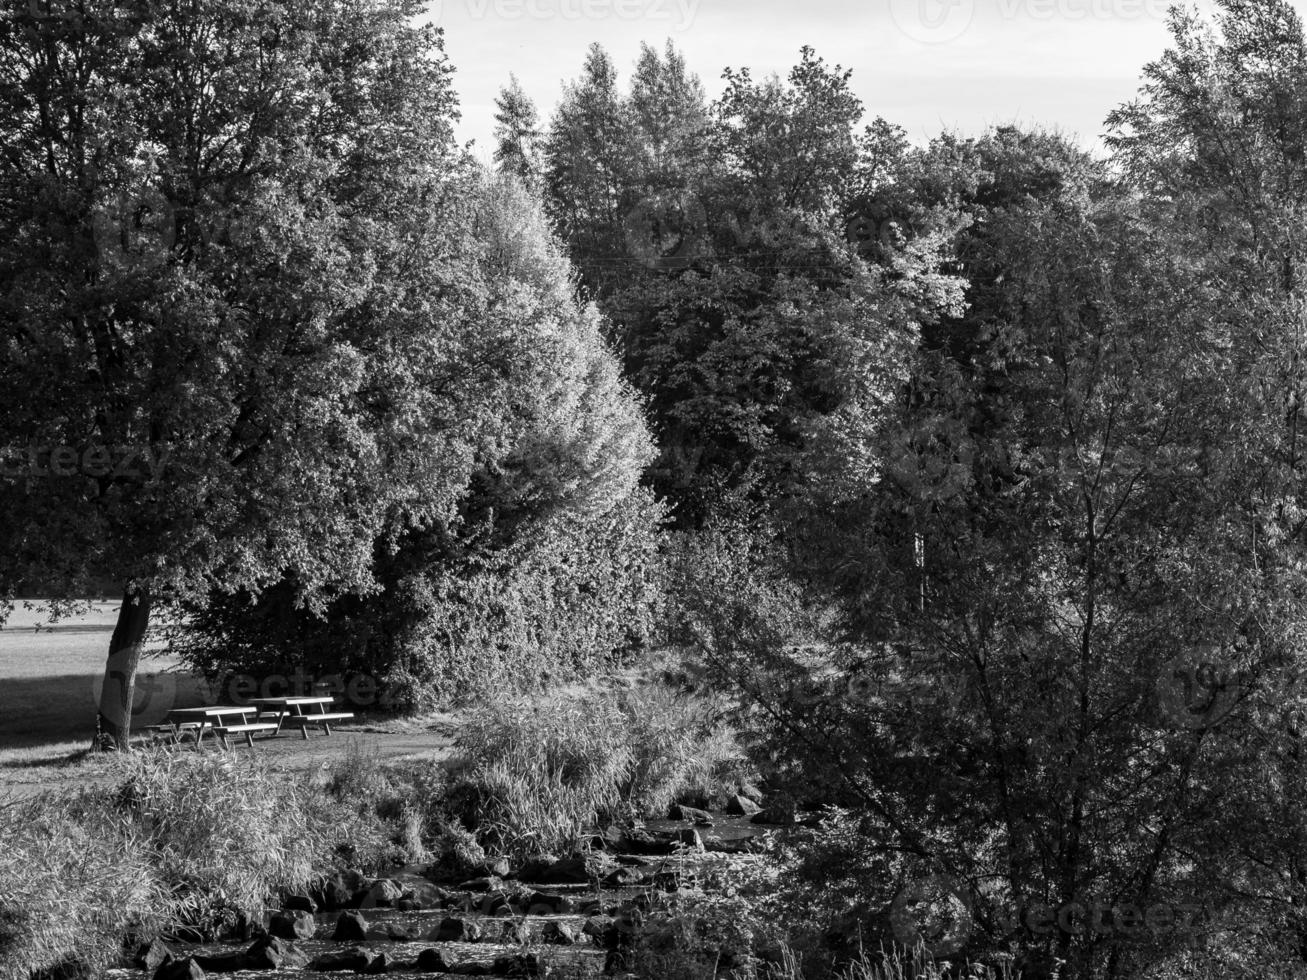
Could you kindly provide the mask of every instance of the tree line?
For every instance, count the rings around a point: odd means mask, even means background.
[[[1070,977],[1293,975],[1307,959],[1301,728],[1304,606],[1304,195],[1307,191],[1307,40],[1285,0],[1221,0],[1216,21],[1176,9],[1168,49],[1144,69],[1138,97],[1109,116],[1104,155],[1050,131],[1006,127],[914,145],[890,120],[869,120],[845,70],[805,47],[784,79],[728,68],[714,100],[674,46],[642,48],[628,82],[597,45],[546,122],[516,79],[498,97],[493,169],[455,145],[455,73],[416,2],[8,0],[0,22],[0,447],[40,447],[0,475],[0,594],[73,600],[107,577],[123,590],[98,721],[108,743],[128,744],[133,678],[151,619],[179,617],[186,656],[199,669],[369,671],[401,682],[415,706],[500,678],[596,670],[658,642],[695,649],[715,680],[760,708],[748,716],[772,777],[795,801],[836,804],[849,819],[812,856],[809,902],[848,943],[880,928],[906,882],[947,879],[973,921],[964,952],[1015,949],[1024,970]],[[1162,929],[1133,944],[1101,929],[1032,934],[1005,910],[1090,903],[1198,909],[1202,940]],[[163,466],[144,472],[74,466],[96,453],[142,452]]]

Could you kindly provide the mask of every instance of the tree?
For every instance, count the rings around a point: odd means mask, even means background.
[[[1171,14],[1172,47],[1146,70],[1139,98],[1111,115],[1109,139],[1124,177],[1148,203],[1147,218],[1157,237],[1174,241],[1209,285],[1221,315],[1241,326],[1229,339],[1244,402],[1239,418],[1241,437],[1264,448],[1255,466],[1268,486],[1239,515],[1258,547],[1257,578],[1277,584],[1280,620],[1301,624],[1304,393],[1304,259],[1307,253],[1302,217],[1307,198],[1307,142],[1303,106],[1307,51],[1301,18],[1287,2],[1248,3],[1226,0],[1213,25],[1183,10]],[[1295,803],[1307,780],[1300,748],[1304,666],[1301,638],[1256,650],[1242,678],[1247,708],[1234,717],[1218,747],[1226,775],[1223,804],[1186,839],[1211,889],[1232,906],[1231,940],[1212,957],[1222,969],[1246,968],[1267,975],[1301,969],[1307,957],[1307,878],[1301,860],[1307,829]]]
[[[622,206],[631,166],[632,124],[628,103],[618,88],[617,71],[608,53],[597,43],[590,46],[580,79],[565,86],[563,98],[552,117],[546,139],[545,187],[547,204],[554,228],[584,277],[594,277],[594,264],[620,255]]]
[[[727,92],[711,109],[708,138],[713,164],[692,186],[701,205],[695,250],[686,263],[629,279],[605,298],[633,381],[647,397],[663,455],[651,476],[654,487],[679,506],[678,519],[695,526],[725,497],[742,493],[756,500],[784,498],[817,473],[810,456],[838,454],[836,433],[855,417],[868,422],[874,413],[854,410],[887,401],[902,380],[919,324],[957,301],[956,287],[938,271],[941,234],[927,228],[909,248],[904,241],[870,262],[846,236],[847,211],[862,186],[855,129],[863,108],[848,88],[849,73],[806,50],[786,81],[753,82],[747,71],[727,72]]]
[[[494,136],[497,144],[492,158],[500,172],[516,175],[527,187],[534,187],[540,178],[539,143],[542,135],[535,106],[515,75],[510,75],[510,84],[502,89],[495,103],[496,107]]]
[[[334,593],[370,589],[373,540],[389,518],[423,519],[452,509],[474,453],[457,428],[432,425],[433,418],[459,417],[456,385],[478,353],[450,302],[461,287],[444,273],[443,257],[460,234],[461,166],[449,129],[456,111],[438,31],[410,26],[416,3],[175,4],[13,0],[0,21],[0,145],[0,346],[0,440],[31,451],[0,485],[7,520],[0,532],[0,593],[37,585],[57,596],[77,596],[91,575],[108,574],[123,583],[123,603],[110,645],[98,727],[108,741],[127,747],[135,670],[153,609],[217,589],[259,590],[294,570],[302,601],[316,606]],[[153,467],[120,465],[128,452]]]
[[[485,355],[460,404],[485,432],[456,509],[435,519],[395,521],[376,536],[374,571],[381,587],[371,594],[342,596],[322,610],[296,609],[293,580],[260,595],[219,596],[195,607],[187,632],[187,657],[211,676],[227,669],[286,675],[297,669],[322,676],[365,672],[387,686],[401,702],[443,700],[524,680],[598,668],[643,639],[650,611],[649,578],[661,511],[637,486],[652,449],[639,406],[602,336],[602,322],[595,308],[576,300],[570,266],[551,238],[537,201],[513,176],[501,175],[479,182],[468,217],[475,248],[459,256],[468,323],[478,332]]]

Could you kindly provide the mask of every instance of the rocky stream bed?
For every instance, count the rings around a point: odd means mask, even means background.
[[[142,948],[135,954],[135,967],[109,971],[110,980],[199,980],[208,973],[274,980],[341,973],[431,977],[456,976],[584,978],[627,975],[630,953],[652,913],[692,890],[707,867],[714,868],[713,881],[762,859],[766,835],[785,832],[770,813],[709,814],[687,809],[676,819],[649,822],[642,827],[596,836],[589,851],[561,859],[534,858],[513,869],[503,860],[487,865],[475,879],[452,881],[433,866],[409,865],[377,879],[350,872],[334,876],[310,894],[285,896],[282,908],[267,910],[260,920],[245,923],[217,941],[183,930]]]

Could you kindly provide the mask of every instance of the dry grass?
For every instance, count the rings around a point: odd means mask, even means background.
[[[751,772],[731,732],[719,720],[716,705],[655,683],[630,687],[573,689],[537,698],[507,700],[488,708],[467,724],[455,742],[462,754],[452,796],[465,799],[464,809],[487,847],[516,856],[573,848],[588,828],[625,817],[664,816],[671,802],[686,798],[711,805],[749,780]]]

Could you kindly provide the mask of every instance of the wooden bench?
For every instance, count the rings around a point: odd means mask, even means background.
[[[285,716],[283,723],[301,726],[301,733],[304,739],[308,739],[307,729],[308,725],[321,723],[324,728],[324,734],[331,735],[331,722],[352,719],[354,715],[348,712],[336,712],[332,713],[323,713]]]
[[[253,747],[253,733],[257,731],[275,731],[279,726],[274,722],[253,722],[234,725],[226,725],[214,726],[214,731],[220,738],[225,748],[231,748],[227,737],[232,734],[243,734],[249,746]]]

